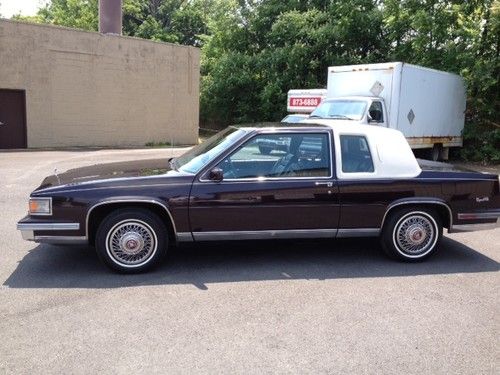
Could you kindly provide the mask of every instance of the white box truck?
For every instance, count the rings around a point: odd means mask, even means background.
[[[463,79],[458,75],[400,62],[328,67],[327,98],[311,113],[310,118],[325,118],[334,121],[343,121],[390,127],[402,131],[413,149],[428,149],[428,157],[434,160],[447,159],[449,147],[462,147],[462,135],[466,102],[466,93]]]

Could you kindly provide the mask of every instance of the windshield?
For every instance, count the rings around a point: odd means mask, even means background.
[[[230,127],[216,134],[200,144],[196,146],[178,158],[173,159],[172,163],[174,167],[180,171],[194,174],[201,170],[205,165],[211,161],[223,151],[237,140],[241,138],[246,132],[242,130],[232,127]]]
[[[303,120],[308,117],[305,115],[289,115],[284,118],[281,122],[286,123],[297,123]]]
[[[357,100],[336,100],[332,101],[327,101],[322,103],[311,113],[310,117],[314,118],[315,117],[320,118],[337,119],[360,120],[364,115],[367,104],[365,101]]]

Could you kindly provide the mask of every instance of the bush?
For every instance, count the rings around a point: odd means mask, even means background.
[[[486,163],[500,164],[500,129],[494,125],[481,125],[470,123],[466,123],[463,134],[464,146],[461,150],[459,156],[466,161],[470,161]]]

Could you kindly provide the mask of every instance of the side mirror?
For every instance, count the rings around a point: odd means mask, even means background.
[[[217,167],[216,167],[209,171],[208,178],[209,180],[219,182],[223,180],[223,170]]]

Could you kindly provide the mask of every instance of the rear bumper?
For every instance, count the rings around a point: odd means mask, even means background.
[[[462,223],[458,224],[454,224],[451,229],[450,227],[449,233],[454,233],[475,231],[493,229],[500,226],[500,209],[496,209],[494,210],[490,210],[478,212],[460,213],[458,215],[458,220]],[[468,224],[467,221],[471,221]]]
[[[79,223],[61,222],[48,223],[30,222],[28,218],[23,219],[17,223],[17,228],[21,233],[23,239],[40,243],[65,244],[82,244],[87,242],[87,238],[84,236],[68,236],[64,234],[70,231],[77,231],[81,228]],[[37,235],[37,232],[44,232],[42,233],[50,232],[50,235]]]

